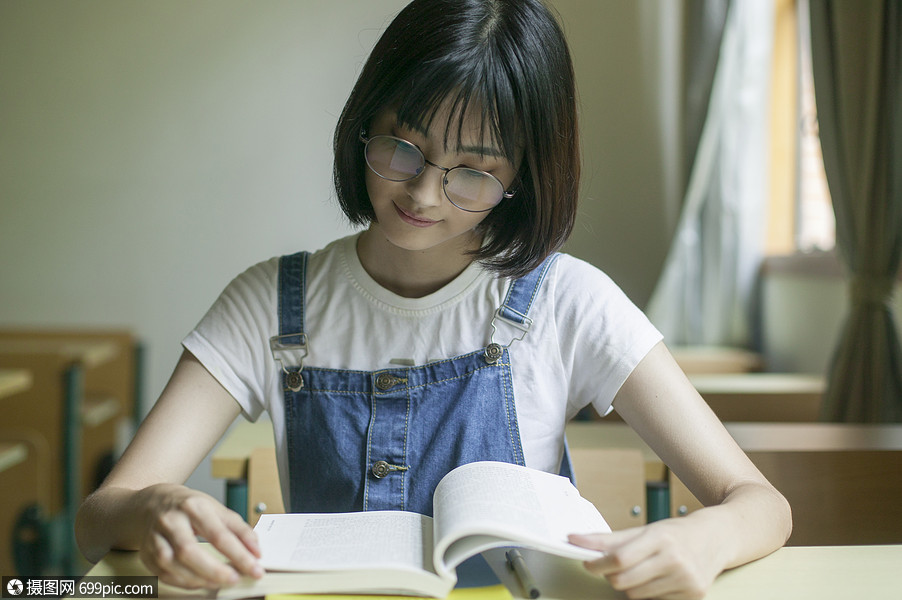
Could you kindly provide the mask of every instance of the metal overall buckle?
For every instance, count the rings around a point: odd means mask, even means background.
[[[489,343],[484,350],[484,358],[487,364],[494,364],[501,358],[504,349],[509,347],[513,342],[521,340],[525,337],[532,322],[527,316],[509,307],[502,307],[495,311],[491,322],[492,332]],[[519,336],[515,335],[505,346],[495,341],[495,337],[498,331],[496,321],[505,323],[515,328],[520,332]],[[523,319],[521,323],[508,318],[502,314],[502,308],[515,313]]]
[[[304,385],[301,373],[303,366],[303,360],[308,355],[307,338],[306,333],[296,333],[276,336],[271,337],[269,341],[271,351],[274,361],[278,362],[282,371],[286,374],[285,381],[289,390],[296,392],[300,390]],[[296,361],[283,361],[281,355],[288,352],[296,352],[301,351],[302,353]],[[289,362],[297,362],[297,365],[290,368],[285,365]]]

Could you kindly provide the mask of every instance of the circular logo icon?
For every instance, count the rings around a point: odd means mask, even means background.
[[[18,579],[10,579],[7,584],[7,591],[10,595],[15,596],[19,596],[23,591],[24,587],[22,581]]]

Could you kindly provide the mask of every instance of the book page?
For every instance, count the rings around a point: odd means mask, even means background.
[[[416,513],[397,511],[372,511],[368,512],[347,513],[262,515],[255,528],[263,554],[260,564],[269,570],[304,571],[370,569],[376,568],[425,570],[434,573],[432,562],[433,530],[432,519]]]
[[[478,462],[461,466],[447,475],[437,487],[434,498],[436,554],[444,553],[441,559],[448,567],[452,567],[472,553],[501,545],[526,545],[576,558],[596,558],[600,553],[575,547],[567,542],[567,536],[572,533],[609,532],[610,528],[592,504],[581,497],[569,480],[563,477],[511,464],[498,462]],[[454,543],[466,536],[474,536],[469,542]]]

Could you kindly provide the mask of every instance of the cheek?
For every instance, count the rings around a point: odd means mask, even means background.
[[[398,183],[385,180],[377,176],[368,169],[365,178],[366,189],[370,200],[371,205],[376,206],[384,202],[393,195],[397,193],[397,189]]]
[[[480,213],[467,213],[462,211],[458,211],[462,216],[460,220],[461,224],[467,229],[474,229],[480,225],[491,213],[491,211]]]

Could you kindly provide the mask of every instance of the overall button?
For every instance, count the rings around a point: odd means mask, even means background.
[[[503,348],[500,344],[492,342],[485,348],[484,355],[485,361],[489,364],[493,364],[497,362],[501,357],[503,353]]]
[[[382,373],[377,376],[376,381],[376,385],[380,390],[385,391],[389,389],[399,382],[400,380],[387,373]]]
[[[296,392],[300,390],[303,386],[303,380],[300,371],[289,371],[286,378],[288,387],[291,391]]]
[[[374,476],[378,479],[384,478],[389,472],[391,470],[389,464],[385,461],[381,460],[376,462],[373,466],[371,470]]]

